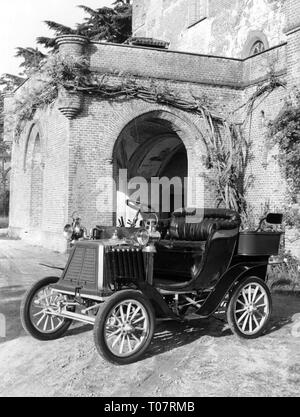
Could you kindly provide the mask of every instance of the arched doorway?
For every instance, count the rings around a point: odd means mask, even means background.
[[[125,222],[133,216],[133,212],[126,205],[126,199],[131,198],[149,204],[163,217],[168,217],[175,209],[186,205],[186,182],[188,174],[188,162],[187,151],[183,142],[179,136],[174,125],[171,121],[162,118],[156,113],[147,113],[131,121],[121,132],[115,145],[113,155],[114,177],[117,188],[116,203],[116,220],[123,217]]]
[[[42,157],[40,136],[38,132],[35,137],[34,144],[32,154],[31,177],[31,184],[30,207],[30,225],[32,229],[40,229],[42,225],[43,196],[43,180]]]

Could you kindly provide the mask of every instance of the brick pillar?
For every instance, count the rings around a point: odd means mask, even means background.
[[[300,88],[300,0],[286,0],[285,5],[286,19],[287,23],[286,25],[285,32],[287,36],[287,63],[288,73],[287,78],[289,87],[298,86],[296,87]]]

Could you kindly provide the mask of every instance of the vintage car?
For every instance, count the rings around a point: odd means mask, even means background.
[[[270,256],[278,255],[281,231],[264,231],[262,225],[267,223],[279,225],[282,221],[282,214],[270,214],[262,220],[256,232],[240,232],[240,217],[236,212],[224,209],[187,209],[175,210],[170,219],[160,221],[156,214],[141,204],[127,201],[143,218],[143,227],[97,227],[89,239],[79,240],[71,250],[68,261],[60,277],[47,277],[34,284],[24,297],[21,307],[21,320],[26,331],[38,340],[51,340],[64,335],[73,320],[92,324],[94,329],[94,340],[98,351],[107,360],[116,364],[128,364],[141,358],[148,347],[154,334],[156,321],[163,320],[185,321],[206,318],[223,311],[232,331],[240,337],[251,339],[260,336],[266,331],[272,310],[272,299],[265,279]],[[137,215],[134,224],[137,225]]]

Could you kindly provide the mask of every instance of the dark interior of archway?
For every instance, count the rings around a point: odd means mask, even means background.
[[[187,153],[184,145],[171,122],[153,116],[145,115],[134,120],[125,127],[119,137],[114,152],[115,174],[121,169],[127,169],[129,181],[135,177],[144,177],[149,183],[153,177],[159,178],[166,177],[170,179],[175,177],[179,177],[184,185],[184,180],[187,176],[188,168]],[[160,204],[160,216],[168,216],[170,212],[177,208],[174,205],[174,190],[172,186],[170,188],[170,210],[166,213],[162,208]],[[184,193],[183,191],[180,206],[185,206]],[[178,197],[176,200],[178,206]]]

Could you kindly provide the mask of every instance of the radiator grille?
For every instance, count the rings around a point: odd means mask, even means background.
[[[112,279],[117,280],[128,280],[133,281],[144,280],[145,276],[143,253],[141,249],[137,248],[111,248],[108,253],[110,268]]]
[[[96,248],[83,247],[77,246],[74,251],[70,264],[65,273],[63,278],[65,281],[69,281],[79,284],[79,282],[84,283],[90,282],[91,284],[96,282]]]
[[[80,275],[85,254],[85,248],[81,247],[76,247],[74,250],[73,257],[72,255],[71,261],[67,270],[66,271],[64,276],[64,280],[70,281],[73,282],[78,282]]]

